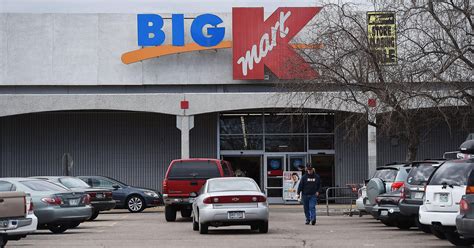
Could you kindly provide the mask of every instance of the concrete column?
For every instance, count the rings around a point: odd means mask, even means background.
[[[368,178],[372,177],[374,174],[376,170],[377,166],[377,150],[376,127],[372,126],[373,125],[368,125]]]
[[[176,126],[180,131],[181,129],[181,157],[182,159],[186,159],[190,157],[190,147],[189,143],[190,141],[190,137],[189,135],[190,131],[194,126],[194,116],[190,115],[192,116],[177,116],[177,121]]]

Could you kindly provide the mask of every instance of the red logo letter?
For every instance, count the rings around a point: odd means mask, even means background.
[[[309,79],[317,77],[317,72],[312,69],[309,64],[290,47],[289,43],[294,36],[320,11],[320,7],[290,7],[286,8],[279,8],[266,20],[264,20],[264,8],[233,8],[233,80],[264,79],[264,65],[268,67],[279,79]]]

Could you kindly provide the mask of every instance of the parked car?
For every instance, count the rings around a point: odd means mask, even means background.
[[[13,188],[14,186],[8,183],[4,183],[0,182],[0,248],[3,248],[9,240],[18,240],[27,236],[27,235],[36,231],[37,219],[33,212],[33,205],[31,202],[31,197],[23,192],[14,192]]]
[[[428,225],[424,225],[419,222],[418,216],[419,208],[423,203],[423,198],[425,194],[425,188],[431,176],[436,170],[441,165],[446,161],[444,160],[426,160],[412,163],[412,168],[402,189],[402,199],[399,204],[399,208],[402,215],[405,216],[410,217],[419,229],[427,233],[431,233],[430,227]]]
[[[465,245],[467,242],[461,238],[456,228],[456,218],[460,211],[460,202],[462,197],[466,191],[467,180],[470,173],[474,168],[474,159],[467,160],[455,160],[446,162],[438,168],[431,178],[425,190],[425,196],[423,204],[419,209],[419,220],[421,224],[429,225],[433,234],[437,237],[442,239],[446,238],[455,245]]]
[[[112,191],[112,196],[116,203],[116,208],[123,208],[127,209],[132,213],[136,213],[141,212],[147,208],[154,207],[161,205],[163,201],[161,194],[151,189],[148,189],[131,186],[112,178],[101,176],[79,176],[79,178],[85,182],[90,186],[94,188],[104,188]]]
[[[116,203],[112,196],[112,191],[108,189],[102,188],[94,188],[90,186],[79,178],[72,177],[66,176],[52,176],[48,177],[34,177],[37,178],[47,180],[51,182],[59,184],[66,187],[73,191],[86,192],[91,198],[92,214],[89,220],[93,220],[97,218],[101,210],[102,211],[107,211],[115,208]]]
[[[92,211],[90,204],[90,197],[88,194],[80,192],[74,192],[58,185],[41,179],[25,178],[0,178],[0,184],[11,184],[15,191],[30,193],[34,207],[34,215],[36,215],[38,219],[38,229],[48,229],[54,233],[63,233],[68,229],[76,226],[90,218]]]
[[[193,203],[193,230],[198,231],[202,234],[207,234],[209,225],[215,227],[237,225],[249,225],[252,230],[259,230],[260,233],[268,233],[268,227],[269,211],[267,199],[253,179],[242,177],[230,177],[226,178],[215,178],[207,180],[205,184],[201,189],[198,196]]]
[[[474,170],[472,170],[468,179],[468,184],[466,190],[466,195],[463,196],[460,202],[460,215],[457,216],[456,221],[456,225],[457,231],[462,238],[465,239],[467,244],[474,245]]]
[[[379,220],[384,224],[388,226],[395,226],[401,229],[408,229],[414,225],[414,220],[407,216],[402,215],[400,212],[399,204],[402,197],[402,193],[400,189],[392,192],[382,194],[376,197],[376,205],[372,209],[372,214],[375,218]]]
[[[192,212],[192,204],[194,199],[197,195],[197,193],[209,178],[224,177],[230,177],[234,175],[229,162],[215,159],[199,158],[200,159],[195,158],[193,159],[183,159],[173,160],[169,166],[163,182],[163,195],[165,207],[165,217],[167,221],[176,221],[176,212],[180,211],[182,217],[190,217]]]
[[[377,196],[381,194],[390,192],[395,191],[403,187],[405,181],[412,166],[408,163],[393,163],[384,166],[378,167],[374,175],[367,183],[366,189],[366,193],[367,197],[363,199],[365,207],[366,212],[372,213],[372,207],[376,204],[375,200]]]

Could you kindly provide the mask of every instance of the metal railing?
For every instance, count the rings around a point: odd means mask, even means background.
[[[358,192],[359,188],[355,185],[349,185],[345,187],[330,187],[326,189],[326,208],[327,216],[329,216],[329,203],[330,201],[334,201],[336,203],[347,204],[348,201],[350,205],[350,212],[352,212],[352,207],[353,203],[357,200],[358,196]]]

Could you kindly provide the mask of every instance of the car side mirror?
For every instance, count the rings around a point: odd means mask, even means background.
[[[116,190],[120,189],[121,187],[118,185],[113,185],[112,188],[114,188]]]

